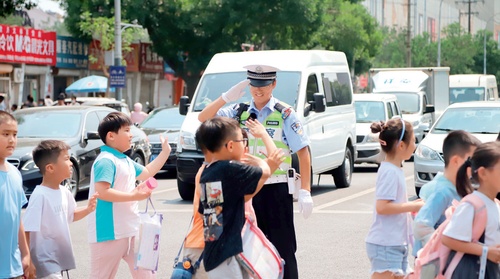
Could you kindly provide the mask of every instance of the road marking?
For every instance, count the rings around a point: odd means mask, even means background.
[[[317,212],[325,208],[345,202],[359,197],[373,192],[375,191],[375,187],[371,188],[363,191],[331,202],[314,207],[313,212]],[[411,180],[414,178],[414,174],[410,176],[406,177],[406,181]]]

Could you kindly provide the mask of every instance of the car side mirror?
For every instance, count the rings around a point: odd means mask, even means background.
[[[431,113],[435,112],[435,108],[434,105],[426,105],[425,112],[423,113]]]
[[[319,93],[314,93],[313,96],[314,102],[313,100],[312,106],[313,110],[318,113],[324,112],[326,109],[325,99],[323,94]]]
[[[179,113],[182,115],[186,115],[187,113],[187,111],[190,105],[189,101],[189,97],[187,96],[182,96],[180,97],[179,108]]]
[[[96,132],[87,132],[86,137],[87,140],[96,140],[100,139],[100,137],[98,133]]]

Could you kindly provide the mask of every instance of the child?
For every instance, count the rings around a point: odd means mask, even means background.
[[[458,171],[456,179],[458,193],[471,193],[473,190],[469,177],[472,173],[472,179],[479,184],[479,189],[471,194],[479,196],[484,203],[487,211],[487,224],[484,232],[478,243],[471,242],[472,236],[472,225],[474,213],[474,208],[471,204],[465,203],[460,204],[456,209],[450,222],[443,232],[442,243],[454,251],[465,253],[463,260],[472,257],[473,264],[460,261],[451,278],[456,279],[477,278],[478,268],[479,257],[483,252],[483,245],[488,247],[487,256],[488,261],[486,267],[486,278],[492,279],[500,278],[500,272],[499,268],[500,258],[500,213],[499,205],[495,201],[495,197],[500,190],[500,148],[500,142],[495,141],[479,145],[469,160],[468,158]],[[466,273],[467,270],[473,273]]]
[[[410,222],[408,212],[417,212],[424,203],[419,200],[408,202],[406,188],[405,177],[401,165],[402,161],[409,159],[415,148],[415,138],[411,124],[400,118],[395,118],[386,122],[374,123],[370,127],[373,133],[380,133],[379,138],[382,149],[386,154],[386,158],[380,165],[377,176],[375,193],[376,201],[372,224],[366,240],[367,253],[371,263],[371,278],[402,278],[408,273],[408,247],[410,239]]]
[[[123,153],[130,148],[132,136],[130,127],[133,123],[128,116],[120,112],[111,112],[99,123],[98,132],[105,145],[101,148],[101,152],[92,166],[89,196],[92,196],[95,192],[99,193],[96,210],[88,216],[88,230],[90,246],[91,264],[90,279],[107,279],[114,278],[118,269],[120,260],[124,259],[128,265],[133,278],[156,278],[152,271],[140,269],[134,269],[134,241],[139,229],[138,201],[148,198],[151,193],[135,187],[135,179],[144,180],[156,174],[164,164],[170,153],[170,144],[160,136],[162,144],[162,150],[158,156],[145,167],[134,162]]]
[[[451,206],[453,200],[460,201],[467,193],[458,193],[456,187],[456,177],[459,167],[464,163],[466,159],[472,155],[477,146],[481,144],[479,140],[468,132],[461,130],[449,132],[443,142],[443,155],[445,166],[444,173],[440,173],[430,182],[425,184],[421,190],[421,197],[425,197],[425,204],[420,210],[416,216],[414,222],[414,232],[415,242],[413,251],[413,255],[416,256],[418,251],[427,243],[435,230],[446,218],[445,213],[446,209]]]
[[[75,264],[69,228],[68,224],[83,218],[95,210],[97,194],[90,197],[87,208],[76,208],[76,203],[70,191],[59,183],[64,180],[71,177],[72,165],[68,151],[70,147],[64,142],[56,140],[44,140],[33,151],[33,159],[43,176],[41,184],[36,187],[31,196],[24,218],[26,237],[29,244],[32,258],[38,278],[62,278],[62,272],[75,268]]]
[[[2,244],[0,244],[0,278],[22,278],[23,276],[31,279],[36,275],[32,272],[29,249],[25,236],[24,226],[21,220],[21,209],[27,202],[27,200],[22,187],[23,183],[22,176],[16,167],[7,162],[6,158],[12,155],[17,143],[17,121],[12,115],[4,111],[0,111],[0,222],[1,226],[0,233],[0,237]]]
[[[248,154],[243,157],[248,139],[242,137],[241,130],[236,120],[223,117],[215,117],[202,123],[197,132],[197,142],[202,142],[206,148],[211,154],[212,160],[203,172],[200,179],[201,193],[199,213],[204,215],[204,230],[205,240],[204,257],[203,261],[209,278],[244,278],[248,277],[237,262],[235,256],[242,252],[241,232],[244,222],[244,206],[245,198],[250,198],[260,190],[267,179],[282,161],[283,153],[278,149],[271,153],[265,161]],[[217,221],[223,225],[212,224],[209,219],[215,211]]]

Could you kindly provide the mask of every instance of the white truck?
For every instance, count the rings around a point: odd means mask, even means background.
[[[446,108],[449,104],[449,67],[423,67],[419,68],[372,68],[369,72],[369,86],[370,92],[392,94],[397,97],[402,113],[403,119],[411,123],[413,127],[417,143],[423,139],[424,135],[424,131],[429,130],[433,123]]]
[[[450,75],[449,82],[450,104],[459,102],[476,101],[495,101],[499,99],[496,77],[494,75],[472,74],[459,74],[457,75]]]

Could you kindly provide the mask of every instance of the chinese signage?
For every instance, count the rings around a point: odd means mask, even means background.
[[[109,69],[110,76],[110,80],[109,83],[110,87],[125,87],[126,81],[126,67],[124,66],[110,66]]]
[[[88,45],[82,41],[72,37],[64,36],[57,36],[57,47],[56,45],[57,53],[57,62],[56,66],[60,68],[81,69],[87,69],[88,65]]]
[[[0,62],[35,64],[56,66],[56,32],[49,32],[36,29],[14,26],[4,25],[0,24]]]
[[[153,52],[152,45],[147,43],[141,43],[140,46],[140,59],[141,63],[140,66],[140,70],[141,72],[145,72],[162,73],[163,71],[163,58],[158,55],[157,53]]]
[[[127,72],[139,72],[139,44],[131,44],[130,46],[132,49],[128,54],[122,53],[123,57],[126,62],[126,66]],[[104,60],[104,51],[101,50],[99,41],[93,40],[89,46],[89,55],[91,55],[98,59],[98,61],[94,63],[89,63],[89,70],[101,70],[102,60]]]

